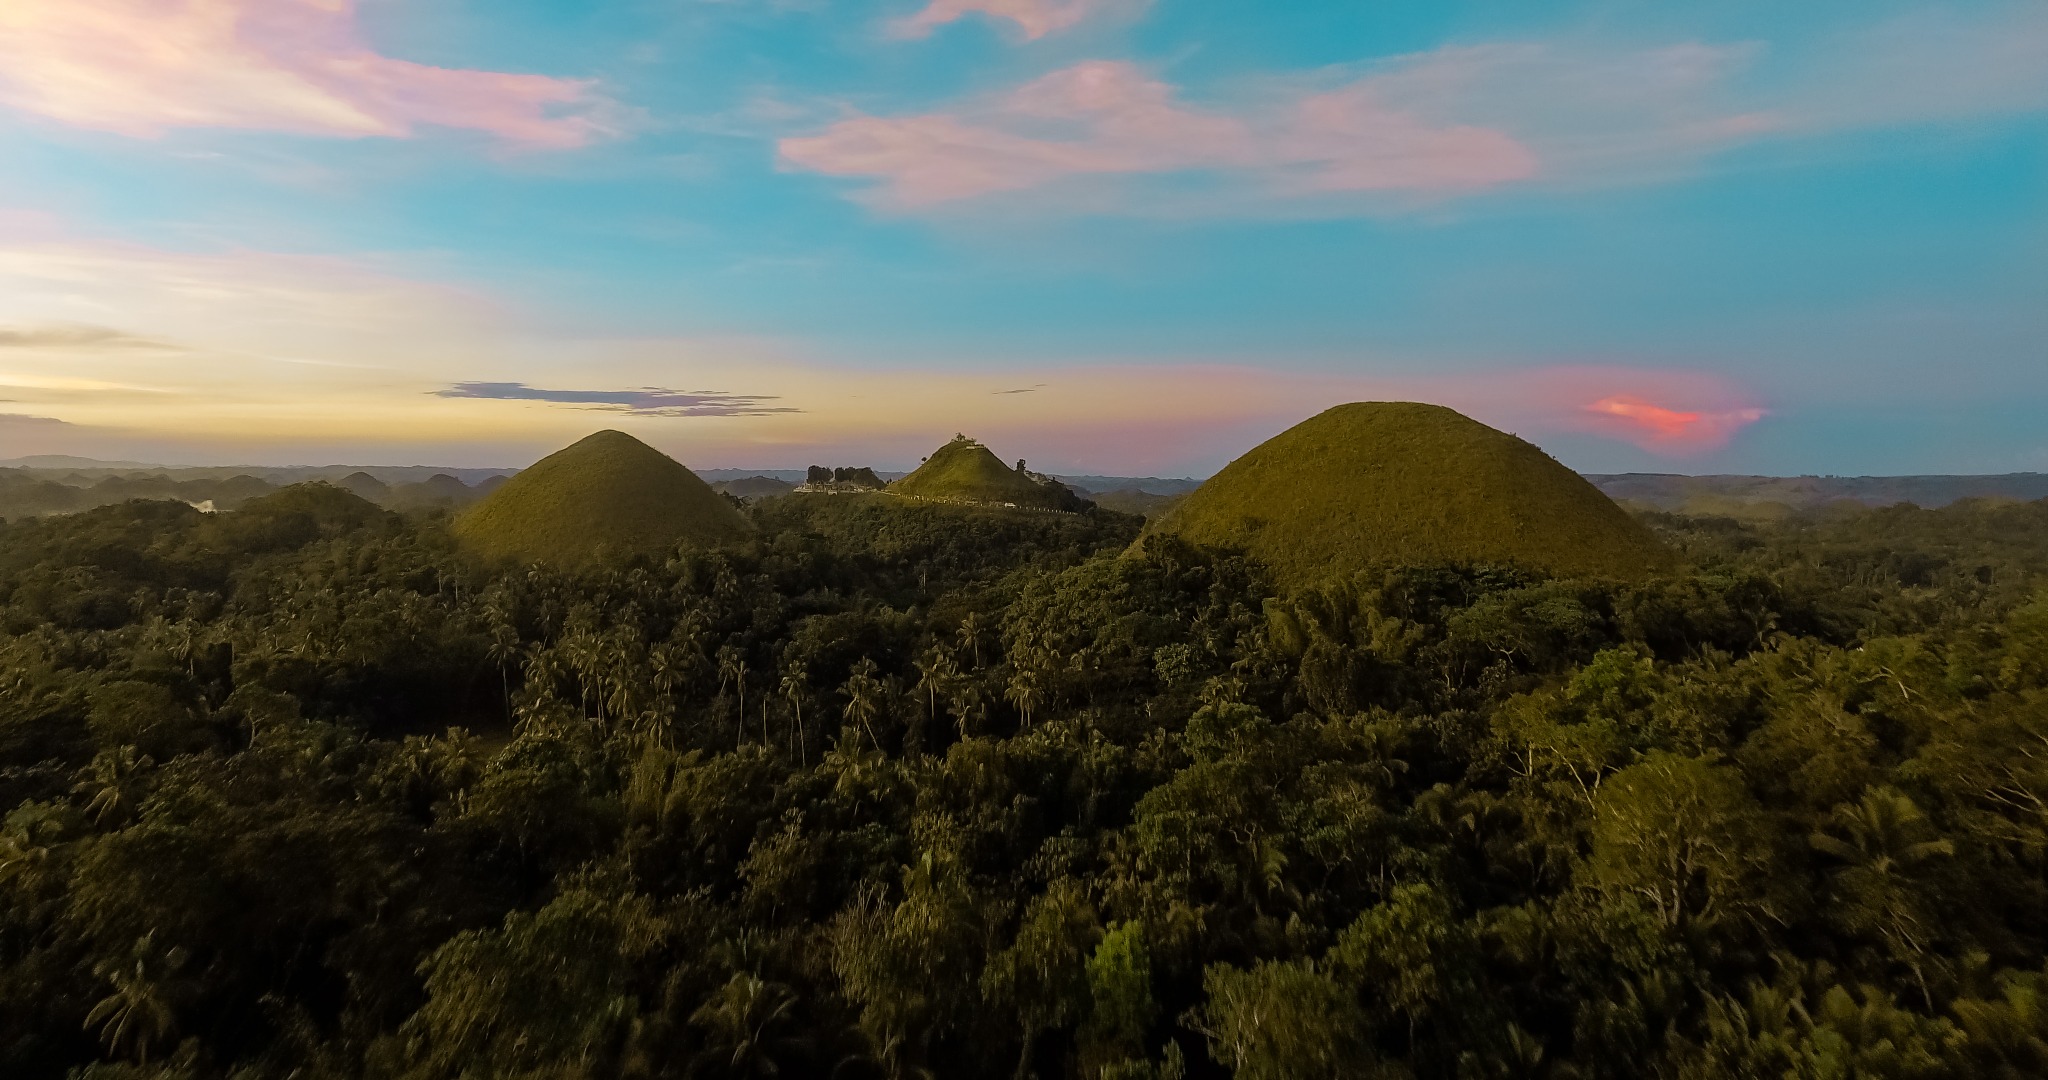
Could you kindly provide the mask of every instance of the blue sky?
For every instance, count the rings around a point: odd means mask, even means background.
[[[1293,421],[1348,399],[1437,400],[1522,434],[1582,470],[1879,473],[2048,469],[2048,4],[1221,3],[1192,0],[631,0],[14,0],[0,16],[0,456],[57,451],[177,461],[519,464],[598,426],[621,426],[700,466],[796,467],[815,460],[902,467],[959,429],[1057,470],[1201,475]]]

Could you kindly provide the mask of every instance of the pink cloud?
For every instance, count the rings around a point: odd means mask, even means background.
[[[873,182],[866,195],[879,206],[906,211],[1058,187],[1055,209],[1231,213],[1254,207],[1300,213],[1356,212],[1386,207],[1392,200],[1357,198],[1360,193],[1405,193],[1437,198],[1524,183],[1554,191],[1661,182],[1700,168],[1734,147],[1769,141],[1781,147],[1833,131],[1929,124],[2048,109],[2048,8],[2026,1],[1968,14],[1942,11],[1893,20],[1870,32],[1839,37],[1809,56],[1778,55],[1759,41],[1681,42],[1632,47],[1594,36],[1458,45],[1335,68],[1240,81],[1231,101],[1201,106],[1127,62],[1088,62],[1003,93],[901,116],[858,114],[779,144],[785,166]],[[1052,32],[1114,0],[934,0],[896,28],[916,36],[970,13],[1013,20],[1029,38]],[[1184,174],[1197,184],[1143,183],[1140,177]]]
[[[1605,364],[1558,364],[1482,374],[1423,377],[1402,384],[1421,398],[1457,407],[1484,421],[1521,433],[1583,433],[1621,440],[1660,455],[1688,456],[1721,449],[1744,429],[1769,415],[1752,390],[1718,373],[1698,369],[1650,368]]]
[[[1472,190],[1530,178],[1539,165],[1532,151],[1499,131],[1464,125],[1434,125],[1382,103],[1362,84],[1331,93],[1301,95],[1261,109],[1234,112],[1197,108],[1179,100],[1176,89],[1124,61],[1092,61],[1065,68],[965,110],[895,117],[857,116],[840,121],[815,135],[781,140],[781,158],[787,165],[830,175],[874,179],[879,202],[903,210],[1045,186],[1071,178],[1205,172],[1245,179],[1275,194],[1387,191],[1436,192]]]
[[[1116,0],[932,0],[918,13],[892,23],[891,29],[897,37],[922,38],[928,36],[938,27],[977,13],[991,19],[1003,19],[1014,23],[1028,41],[1071,28],[1116,5]]]
[[[1658,405],[1628,393],[1601,398],[1584,406],[1584,410],[1614,433],[1647,449],[1686,453],[1719,448],[1726,445],[1735,433],[1763,418],[1767,411],[1753,406],[1716,410],[1676,409]]]
[[[517,144],[546,148],[577,147],[605,133],[596,113],[604,104],[589,82],[543,76],[433,67],[379,55],[362,42],[355,26],[354,0],[7,0],[0,8],[0,104],[66,123],[141,137],[185,127],[231,127],[339,137],[407,137],[420,125],[478,130]]]
[[[1417,400],[1442,404],[1539,443],[1558,434],[1589,434],[1623,441],[1660,455],[1684,458],[1724,448],[1743,430],[1769,415],[1752,390],[1719,373],[1697,369],[1647,368],[1616,364],[1556,364],[1539,366],[1447,373],[1338,379],[1302,384],[1339,399]]]

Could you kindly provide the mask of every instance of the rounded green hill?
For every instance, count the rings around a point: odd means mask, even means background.
[[[1506,565],[1570,576],[1636,579],[1670,568],[1675,558],[1650,532],[1586,480],[1531,444],[1438,405],[1372,402],[1339,405],[1297,425],[1239,457],[1148,528],[1202,544],[1242,548],[1270,566],[1281,586],[1299,587],[1372,566],[1399,564]]]
[[[1010,506],[1076,512],[1087,504],[1058,481],[1037,477],[1005,464],[981,443],[963,436],[958,436],[933,453],[917,470],[887,486],[888,493],[947,502]]]
[[[686,467],[631,436],[615,430],[596,433],[516,474],[456,521],[454,531],[466,547],[487,558],[578,566],[637,555],[659,556],[681,545],[716,546],[742,539],[753,527],[738,510]]]

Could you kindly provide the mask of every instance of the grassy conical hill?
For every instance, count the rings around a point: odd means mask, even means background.
[[[455,533],[469,548],[488,558],[581,566],[609,558],[662,554],[683,543],[714,547],[746,536],[753,527],[732,505],[687,468],[629,435],[614,430],[593,435],[519,472],[455,522]]]
[[[1083,508],[1086,503],[1058,481],[1041,480],[1005,464],[981,443],[963,436],[958,436],[932,454],[917,470],[887,486],[887,490],[895,494],[946,501],[1073,511]]]
[[[1283,586],[1301,586],[1375,565],[1403,563],[1499,564],[1560,574],[1636,578],[1670,567],[1674,557],[1640,524],[1584,479],[1530,444],[1441,406],[1375,402],[1340,405],[1291,428],[1239,457],[1147,530],[1174,533],[1197,543],[1243,548],[1269,565]]]

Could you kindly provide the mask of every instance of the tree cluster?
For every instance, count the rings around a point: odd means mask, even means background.
[[[1138,536],[1138,520],[794,496],[749,507],[761,532],[748,545],[574,574],[473,564],[434,515],[398,517],[335,488],[309,484],[218,514],[142,501],[0,529],[0,1075],[85,1078],[916,1077],[1171,1078],[2033,1077],[2048,1071],[2048,502],[1802,518],[1781,526],[1650,515],[1692,568],[1645,584],[1547,579],[1493,567],[1387,567],[1281,597],[1243,555]]]

